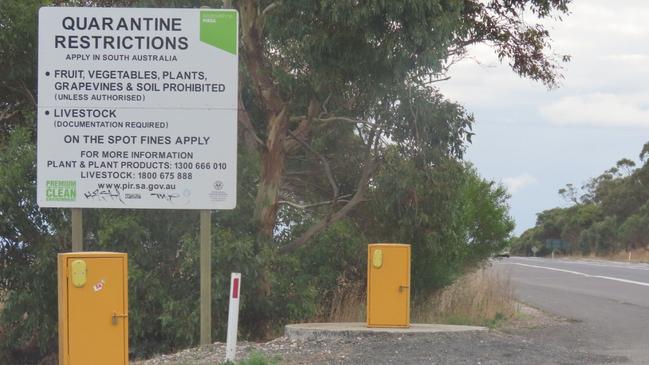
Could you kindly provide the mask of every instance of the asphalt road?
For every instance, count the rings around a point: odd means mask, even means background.
[[[618,263],[602,261],[576,261],[559,259],[525,258],[514,257],[494,261],[494,267],[509,273],[518,298],[522,301],[545,311],[575,321],[572,325],[549,329],[544,335],[544,340],[548,346],[562,346],[577,350],[617,356],[625,364],[649,364],[649,265]]]

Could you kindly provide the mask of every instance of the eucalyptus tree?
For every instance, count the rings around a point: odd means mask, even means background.
[[[465,55],[468,46],[479,43],[488,43],[503,61],[509,63],[514,72],[552,87],[558,84],[560,65],[568,57],[551,54],[549,43],[549,33],[541,24],[525,22],[531,17],[541,18],[566,14],[569,0],[490,1],[464,0],[363,1],[359,2],[284,0],[272,1],[240,0],[233,3],[241,15],[241,49],[244,71],[240,121],[246,132],[249,147],[261,155],[261,168],[256,196],[255,218],[263,241],[272,241],[277,230],[278,217],[286,208],[308,209],[314,224],[280,248],[285,253],[308,242],[311,237],[346,215],[364,201],[373,176],[380,166],[387,145],[396,145],[403,150],[426,155],[431,167],[440,156],[461,157],[464,143],[470,141],[473,118],[461,107],[445,100],[434,85],[448,77],[449,65]],[[344,149],[352,151],[345,160]],[[321,183],[312,183],[315,175]]]

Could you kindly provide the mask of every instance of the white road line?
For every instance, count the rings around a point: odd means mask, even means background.
[[[619,278],[604,276],[596,275],[592,275],[580,272],[568,270],[549,267],[534,265],[525,264],[519,263],[510,263],[513,265],[517,265],[521,266],[548,270],[568,273],[582,276],[592,278],[596,278],[609,280],[621,282],[631,284],[649,287],[649,283],[630,280]]]
[[[623,269],[638,270],[649,271],[649,265],[642,263],[632,263],[618,262],[596,261],[580,261],[564,259],[557,259],[552,261],[559,264],[564,263],[582,265],[586,266],[605,267],[618,268]],[[516,259],[537,262],[543,262],[548,260],[541,258],[525,257],[516,257]]]

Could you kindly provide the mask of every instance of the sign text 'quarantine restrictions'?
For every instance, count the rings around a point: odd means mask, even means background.
[[[38,204],[42,207],[187,209],[233,209],[236,203],[237,90],[238,84],[238,13],[234,10],[43,7],[39,14],[38,121]]]

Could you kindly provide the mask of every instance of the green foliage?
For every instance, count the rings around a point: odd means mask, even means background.
[[[466,212],[462,224],[465,228],[464,236],[468,238],[469,249],[464,260],[467,267],[476,266],[495,253],[500,252],[510,245],[510,236],[514,226],[514,221],[509,215],[509,207],[508,203],[509,195],[504,187],[496,185],[492,182],[486,181],[480,178],[475,171],[470,170],[467,186],[468,191],[463,194],[465,200]]]
[[[487,41],[493,45],[501,59],[509,61],[514,71],[522,75],[551,84],[556,82],[558,65],[543,52],[549,48],[548,33],[540,24],[527,24],[521,15],[525,12],[540,17],[552,16],[555,12],[566,13],[568,0],[489,1],[461,0],[371,1],[360,6],[352,2],[290,0],[273,7],[266,20],[264,28],[270,41],[268,47],[277,50],[278,64],[285,65],[285,79],[309,73],[316,92],[335,84],[343,98],[356,89],[368,94],[379,95],[403,80],[422,78],[442,72],[448,59],[462,54],[466,45]],[[264,9],[271,1],[260,4],[260,9]],[[244,1],[236,1],[236,7]]]
[[[0,57],[0,68],[4,71],[0,77],[1,91],[3,95],[10,94],[14,95],[23,93],[26,91],[21,89],[19,85],[23,84],[25,88],[35,83],[36,76],[30,66],[36,64],[36,37],[37,19],[34,15],[38,8],[51,2],[44,0],[25,0],[21,1],[0,1]],[[20,95],[25,98],[28,95]]]
[[[625,220],[619,229],[619,240],[627,247],[633,249],[645,247],[649,247],[649,236],[648,232],[649,222],[649,203],[645,203],[645,205],[637,212]]]
[[[266,21],[265,27],[271,40],[269,46],[282,48],[283,52],[279,55],[284,63],[312,74],[315,85],[349,85],[340,93],[358,87],[369,94],[385,92],[385,88],[409,77],[413,69],[439,70],[447,54],[453,31],[459,27],[462,1],[418,1],[400,2],[378,1],[362,6],[349,2],[292,0],[283,2],[281,6],[276,7]]]
[[[624,158],[617,162],[616,165],[597,177],[593,178],[580,189],[571,184],[559,190],[560,194],[574,205],[567,208],[555,208],[539,213],[536,226],[525,232],[515,240],[514,251],[519,254],[530,254],[531,246],[546,247],[547,240],[562,240],[568,243],[568,253],[603,254],[614,253],[618,251],[649,247],[649,188],[649,165],[646,160],[640,167],[632,160]],[[649,144],[645,144],[640,155],[643,158]],[[547,249],[540,252],[540,254],[547,254],[551,251]]]
[[[320,314],[326,314],[331,308],[333,298],[336,292],[343,292],[354,289],[359,282],[365,283],[366,277],[366,249],[367,241],[358,226],[351,220],[344,220],[338,222],[316,237],[310,247],[300,249],[292,260],[298,265],[294,274],[297,278],[304,277],[309,278],[309,291],[317,294],[312,311],[304,319]]]
[[[301,248],[291,255],[276,255],[273,250],[260,249],[246,217],[252,208],[253,200],[242,195],[239,210],[217,214],[214,219],[213,257],[214,329],[216,338],[224,338],[225,330],[229,273],[235,271],[243,273],[243,292],[241,302],[241,335],[254,338],[278,332],[286,321],[301,321],[328,313],[337,292],[355,288],[365,281],[366,244],[373,241],[388,240],[412,243],[414,251],[413,276],[418,278],[416,290],[423,295],[448,283],[466,267],[488,255],[487,247],[495,251],[501,248],[508,230],[501,231],[494,223],[492,214],[504,214],[502,191],[479,179],[474,171],[450,159],[435,169],[420,169],[413,161],[402,160],[396,152],[373,190],[370,208],[338,222],[316,237],[310,246]],[[129,253],[129,284],[130,338],[133,355],[144,356],[190,346],[198,341],[198,218],[196,212],[132,210],[87,210],[85,216],[86,246],[88,250],[122,251]],[[56,349],[56,287],[54,276],[56,253],[70,248],[49,244],[32,244],[22,249],[2,254],[5,260],[16,259],[29,252],[31,258],[22,266],[15,263],[3,266],[8,298],[2,321],[5,349],[15,356],[22,350],[48,353]],[[22,179],[31,176],[24,193],[33,198],[33,146],[25,130],[18,130],[2,156],[12,156],[11,163],[1,171]],[[39,242],[68,241],[45,229]],[[245,154],[240,160],[240,171],[243,177],[256,168],[246,164]],[[55,222],[61,211],[48,209],[47,221]],[[16,199],[6,199],[4,212],[10,211],[10,203],[16,204]],[[67,232],[67,221],[63,221],[58,231]],[[15,153],[26,147],[31,153]],[[301,220],[305,226],[309,224],[308,217]],[[33,342],[35,333],[40,342]],[[399,228],[393,233],[395,222]],[[246,192],[244,183],[241,195]]]
[[[649,142],[647,143],[645,143],[643,147],[639,156],[642,161],[645,162],[647,161],[647,157],[649,157]]]
[[[0,145],[4,142],[7,136],[16,125],[34,120],[31,116],[36,103],[34,92],[36,84],[36,75],[34,71],[36,63],[37,39],[37,19],[36,15],[38,7],[52,3],[47,0],[2,0],[0,4],[0,71],[0,123]]]
[[[498,325],[505,321],[507,319],[505,315],[503,313],[497,312],[493,319],[490,319],[486,320],[485,325],[486,326],[493,329],[498,327]]]
[[[434,168],[426,168],[418,158],[404,158],[395,151],[387,156],[385,165],[374,182],[373,196],[369,210],[362,212],[373,218],[367,234],[371,242],[401,242],[412,244],[412,283],[414,295],[424,298],[433,291],[448,284],[465,271],[504,247],[513,227],[506,203],[507,194],[503,188],[481,179],[472,167],[467,167],[454,160],[440,160]]]
[[[56,212],[38,210],[35,204],[35,150],[30,131],[24,128],[17,128],[11,133],[5,146],[0,146],[0,181],[2,185],[0,192],[0,291],[5,307],[0,314],[0,321],[2,328],[0,338],[0,360],[12,351],[20,360],[44,355],[53,349],[56,330],[56,276],[52,275],[56,267],[56,253],[62,248],[50,233],[64,218]]]
[[[461,158],[465,143],[470,141],[473,118],[458,105],[444,100],[433,84],[446,76],[448,66],[458,57],[462,57],[468,45],[485,42],[493,46],[502,61],[508,60],[516,73],[554,86],[559,77],[557,61],[547,54],[549,34],[541,24],[527,23],[529,19],[567,12],[567,0],[489,1],[460,0],[446,1],[415,0],[404,2],[371,1],[363,4],[326,1],[286,1],[280,2],[241,0],[234,3],[242,15],[242,56],[252,90],[244,91],[245,108],[256,122],[247,123],[247,133],[254,136],[264,160],[257,197],[256,217],[259,221],[261,237],[271,241],[279,213],[278,202],[287,196],[297,204],[312,201],[314,190],[326,194],[334,203],[339,195],[353,195],[348,205],[337,209],[335,203],[330,207],[340,215],[316,212],[313,226],[283,248],[283,253],[303,244],[358,204],[385,152],[393,144],[405,152]],[[347,129],[346,149],[361,150],[354,157],[356,170],[339,169],[327,162],[337,149],[335,143],[324,148],[318,143],[338,128]],[[336,181],[343,179],[353,182],[341,190]],[[316,178],[316,189],[307,189]]]

